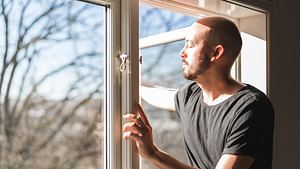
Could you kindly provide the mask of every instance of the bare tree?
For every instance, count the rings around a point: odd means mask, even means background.
[[[101,93],[102,79],[101,58],[103,54],[99,41],[101,34],[102,20],[94,6],[89,4],[70,0],[1,0],[0,5],[0,65],[1,69],[0,80],[0,169],[53,168],[65,169],[74,168],[101,167],[101,143],[96,142],[102,138],[101,129],[97,128],[95,124],[101,124]],[[65,90],[54,99],[42,93],[45,88],[50,90],[49,94],[55,83],[59,86],[64,86]],[[69,44],[73,50],[71,56],[66,56],[66,51],[61,50],[61,56],[51,56],[54,50],[66,48]],[[55,82],[59,77],[72,76],[68,84],[63,80]],[[58,64],[48,64],[56,59],[61,60]],[[87,47],[87,41],[96,45]],[[93,42],[98,39],[98,43]],[[55,51],[55,55],[60,52]]]

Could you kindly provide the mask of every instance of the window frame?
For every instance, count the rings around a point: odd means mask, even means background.
[[[122,152],[121,147],[122,147],[120,139],[122,134],[121,127],[122,123],[121,114],[121,86],[122,88],[121,79],[121,74],[119,70],[120,60],[118,59],[120,54],[121,48],[121,23],[120,25],[121,7],[120,0],[78,0],[85,2],[103,6],[105,7],[105,29],[104,60],[104,99],[103,112],[104,128],[103,130],[104,136],[102,148],[103,148],[103,165],[105,169],[121,169],[122,165]]]
[[[104,158],[103,160],[105,169],[139,169],[139,156],[135,145],[130,141],[126,141],[122,140],[122,126],[124,122],[122,119],[122,115],[132,112],[134,103],[140,101],[139,94],[139,36],[138,31],[139,21],[139,3],[155,6],[160,8],[178,12],[188,15],[195,16],[199,16],[199,10],[207,16],[216,15],[210,11],[196,7],[192,7],[188,5],[184,5],[170,1],[142,0],[79,0],[106,6],[106,32],[105,63],[104,110],[104,135],[103,154]],[[250,7],[266,13],[267,17],[267,30],[269,30],[270,13],[271,7],[269,6],[262,6],[253,2],[249,3],[242,0],[221,0],[223,1],[244,6],[250,5]],[[269,55],[270,51],[269,31],[267,31],[267,89],[267,93],[269,93],[269,69],[270,59]],[[119,67],[121,62],[119,58],[120,54],[127,54],[127,60],[126,65],[127,69],[123,72],[120,72]],[[235,22],[239,21],[232,17],[225,16]],[[219,14],[217,15],[225,17]]]
[[[122,42],[121,49],[121,53],[127,55],[126,69],[121,75],[121,81],[122,87],[121,91],[122,105],[121,111],[122,111],[121,115],[132,113],[135,104],[140,102],[139,95],[139,84],[140,86],[139,73],[139,38],[138,34],[139,30],[139,0],[121,0],[121,36]],[[140,160],[135,143],[131,141],[126,141],[122,140],[122,169],[138,169],[140,164]],[[125,121],[121,124],[123,125]]]
[[[124,169],[139,168],[139,158],[135,144],[130,141],[124,141],[122,138],[122,127],[124,123],[122,119],[123,114],[131,113],[135,103],[139,101],[139,95],[138,91],[139,83],[139,61],[138,42],[138,38],[139,0],[78,0],[104,6],[106,15],[105,22],[105,38],[104,79],[104,129],[103,160],[105,169]],[[126,67],[125,71],[121,72],[120,67],[121,61],[120,57],[122,53],[128,56],[125,62]]]

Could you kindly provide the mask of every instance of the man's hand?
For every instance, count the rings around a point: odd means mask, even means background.
[[[147,159],[153,157],[158,150],[158,148],[154,145],[153,141],[152,128],[143,110],[139,104],[137,104],[134,111],[134,114],[127,114],[122,117],[130,122],[124,124],[123,129],[123,138],[126,139],[130,139],[136,142],[137,147],[139,152],[141,156]]]

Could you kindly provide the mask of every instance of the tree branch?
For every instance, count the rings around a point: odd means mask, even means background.
[[[8,15],[5,13],[6,7],[4,3],[4,0],[2,0],[1,3],[2,13],[4,20],[4,30],[5,34],[4,35],[5,42],[4,46],[5,45],[3,57],[2,64],[2,69],[0,79],[0,96],[1,96],[3,81],[6,70],[8,66],[7,62],[6,61],[8,55],[9,39],[9,24]],[[1,114],[1,110],[0,108],[0,112]]]
[[[59,8],[64,6],[66,4],[63,2],[59,4],[56,4],[57,0],[53,0],[53,1],[49,8],[43,12],[43,13],[38,16],[26,27],[25,28],[23,33],[20,37],[20,42],[24,39],[30,29],[34,26],[45,17],[49,15],[49,14],[55,10],[57,10]]]

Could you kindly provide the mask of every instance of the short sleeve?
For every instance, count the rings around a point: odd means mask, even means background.
[[[180,105],[179,94],[180,90],[178,91],[177,91],[174,97],[175,106],[175,110],[179,118],[180,118]]]
[[[223,154],[233,154],[246,155],[254,157],[258,157],[261,151],[262,153],[263,149],[267,147],[272,146],[273,128],[274,118],[273,108],[269,105],[263,102],[256,100],[241,110],[237,112],[230,125],[230,130],[226,139],[225,146],[224,151],[223,149]]]

